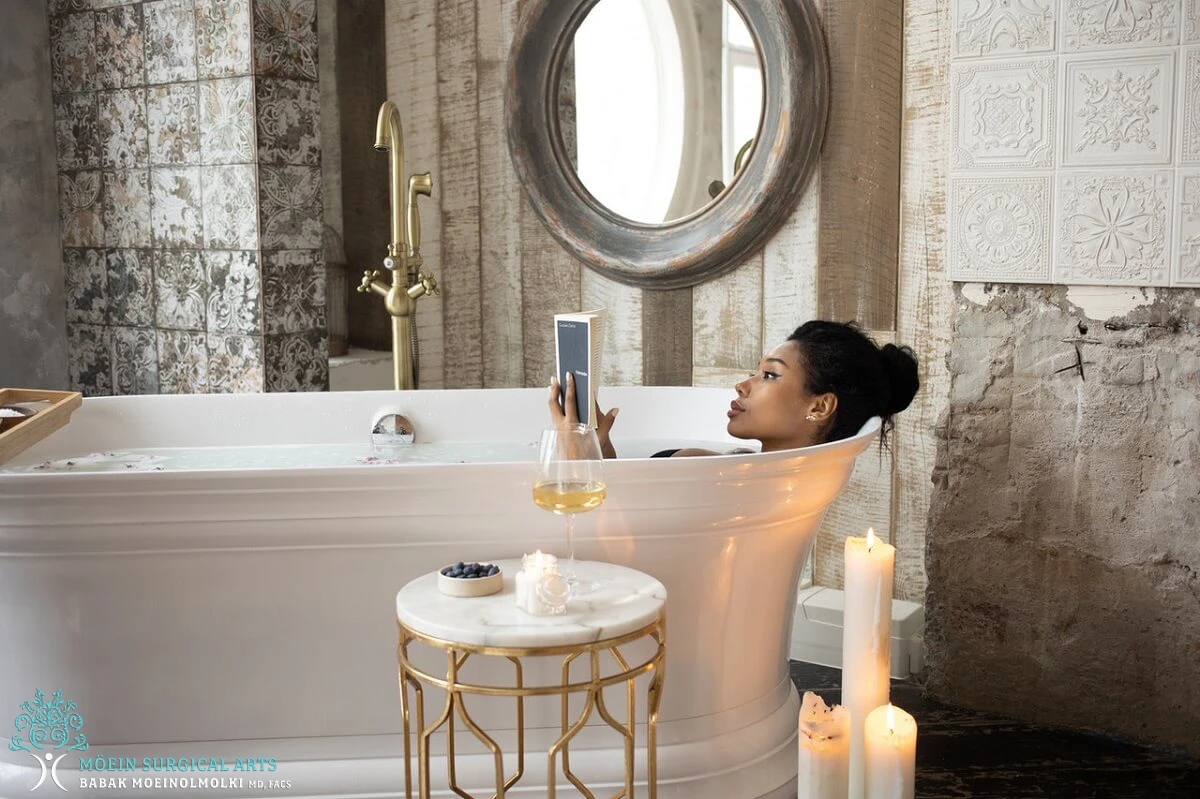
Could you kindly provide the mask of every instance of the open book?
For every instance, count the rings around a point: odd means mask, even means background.
[[[597,427],[595,399],[602,362],[604,308],[576,313],[558,314],[554,316],[555,331],[556,371],[563,393],[560,397],[560,403],[565,398],[566,378],[568,372],[573,373],[578,417],[581,423]]]

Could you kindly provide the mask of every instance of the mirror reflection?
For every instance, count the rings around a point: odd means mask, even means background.
[[[600,0],[580,24],[558,82],[559,124],[564,147],[579,180],[598,203],[621,217],[644,224],[666,223],[688,217],[714,201],[748,160],[762,118],[763,82],[759,51],[740,13],[728,0]]]

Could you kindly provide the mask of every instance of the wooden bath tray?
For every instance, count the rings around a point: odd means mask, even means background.
[[[0,406],[49,400],[52,404],[32,415],[27,417],[0,433],[0,465],[68,423],[73,411],[82,404],[82,395],[78,392],[7,388],[0,388]]]

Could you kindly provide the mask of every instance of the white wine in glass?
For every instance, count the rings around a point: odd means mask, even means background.
[[[573,530],[575,515],[598,508],[606,498],[606,490],[602,470],[603,457],[595,430],[589,426],[565,424],[546,428],[541,435],[538,465],[532,493],[535,504],[544,509],[566,517],[568,556],[564,574],[574,596],[587,593],[593,587],[579,580],[575,572]]]

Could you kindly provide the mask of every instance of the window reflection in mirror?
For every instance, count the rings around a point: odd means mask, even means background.
[[[621,217],[648,225],[680,220],[704,208],[733,180],[736,155],[757,135],[763,107],[761,66],[755,42],[736,8],[726,0],[601,0],[582,21],[565,64],[558,91],[560,132],[580,182],[598,203]],[[743,166],[750,156],[747,151],[738,163]]]

